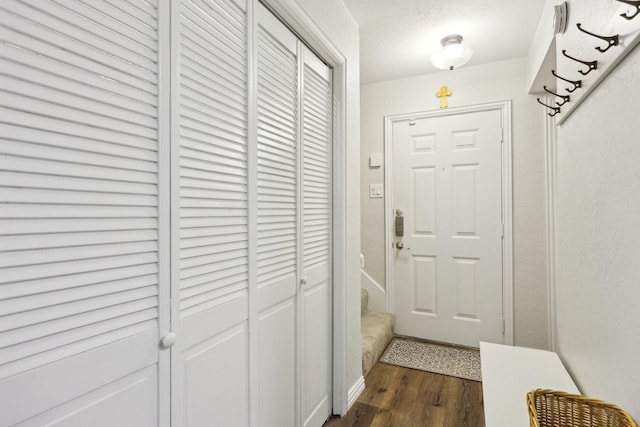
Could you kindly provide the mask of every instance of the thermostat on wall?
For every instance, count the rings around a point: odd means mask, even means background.
[[[382,163],[382,154],[380,153],[376,153],[371,155],[369,159],[369,163],[370,167],[374,168],[381,167]]]

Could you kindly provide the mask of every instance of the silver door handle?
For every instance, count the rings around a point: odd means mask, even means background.
[[[411,249],[410,247],[406,247],[402,241],[397,241],[395,245],[395,248],[402,250],[403,249],[409,250]]]

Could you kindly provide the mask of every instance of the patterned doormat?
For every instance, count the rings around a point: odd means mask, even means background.
[[[384,363],[462,378],[481,382],[480,350],[458,347],[394,338],[379,360]]]

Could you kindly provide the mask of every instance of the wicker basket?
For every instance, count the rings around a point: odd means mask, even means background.
[[[527,393],[527,402],[531,427],[580,427],[584,426],[603,427],[637,427],[636,423],[625,411],[618,407],[600,400],[553,390],[538,389]]]

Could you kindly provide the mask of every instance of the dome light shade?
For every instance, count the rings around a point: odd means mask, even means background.
[[[449,35],[441,40],[442,48],[435,52],[431,57],[431,61],[436,68],[446,70],[452,70],[466,64],[471,59],[473,52],[472,48],[466,44],[462,44],[463,37],[459,35]]]

